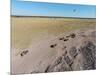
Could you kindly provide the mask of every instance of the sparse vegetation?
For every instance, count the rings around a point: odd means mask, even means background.
[[[56,36],[65,32],[78,29],[89,28],[95,28],[95,20],[93,19],[76,19],[60,18],[42,18],[26,17],[11,17],[12,23],[12,33],[11,31],[12,35],[12,48],[19,48],[23,49],[28,47],[32,40],[32,39],[36,40],[42,38],[44,38],[45,36],[49,36],[47,37],[54,35],[52,36]],[[62,38],[58,39],[60,40],[64,39]]]

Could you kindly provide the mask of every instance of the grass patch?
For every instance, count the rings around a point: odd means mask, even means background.
[[[59,19],[55,18],[57,19],[53,18],[36,18],[32,17],[34,18],[27,17],[29,18],[17,17],[11,17],[12,23],[12,33],[11,31],[12,37],[11,35],[12,39],[12,48],[27,48],[29,46],[33,39],[45,38],[43,37],[47,36],[54,35],[56,36],[67,31],[75,30],[85,28],[95,28],[95,19],[71,19],[63,18],[65,19],[61,18],[60,19],[58,18]]]

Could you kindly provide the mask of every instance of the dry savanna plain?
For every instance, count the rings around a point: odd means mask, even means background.
[[[85,70],[91,69],[95,69],[95,46],[96,46],[95,42],[96,36],[95,37],[96,27],[96,19],[82,18],[68,18],[42,17],[23,17],[11,16],[11,73],[14,74],[36,73],[38,73],[55,72],[66,71]],[[90,58],[88,57],[86,57],[88,53],[89,52],[86,52],[89,50],[91,54]],[[86,63],[88,66],[87,68],[83,63]],[[91,62],[90,60],[88,64],[88,59],[91,59]],[[88,65],[90,63],[92,63],[92,65]],[[75,55],[75,50],[77,50],[76,53]],[[91,47],[91,50],[89,49],[87,49]],[[81,50],[79,53],[79,49]],[[74,50],[71,52],[69,51]],[[92,67],[92,68],[89,67],[93,66]],[[74,51],[74,55],[73,53]],[[65,57],[64,55],[65,53]],[[64,62],[65,60],[65,64]],[[91,58],[92,57],[94,58]]]

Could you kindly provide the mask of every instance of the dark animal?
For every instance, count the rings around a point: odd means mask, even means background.
[[[65,38],[63,37],[61,38],[59,38],[59,40],[63,40]]]
[[[28,53],[28,50],[26,50],[24,51],[19,55],[23,56]]]
[[[58,45],[56,44],[52,45],[49,47],[53,48]]]
[[[68,39],[64,39],[64,41],[68,41]]]
[[[70,35],[71,38],[75,38],[76,35],[73,33],[71,34]]]

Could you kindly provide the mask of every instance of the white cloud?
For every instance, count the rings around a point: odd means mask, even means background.
[[[19,0],[22,1],[30,1],[41,2],[45,2],[58,3],[66,3],[79,4],[92,5],[96,5],[96,0]]]

